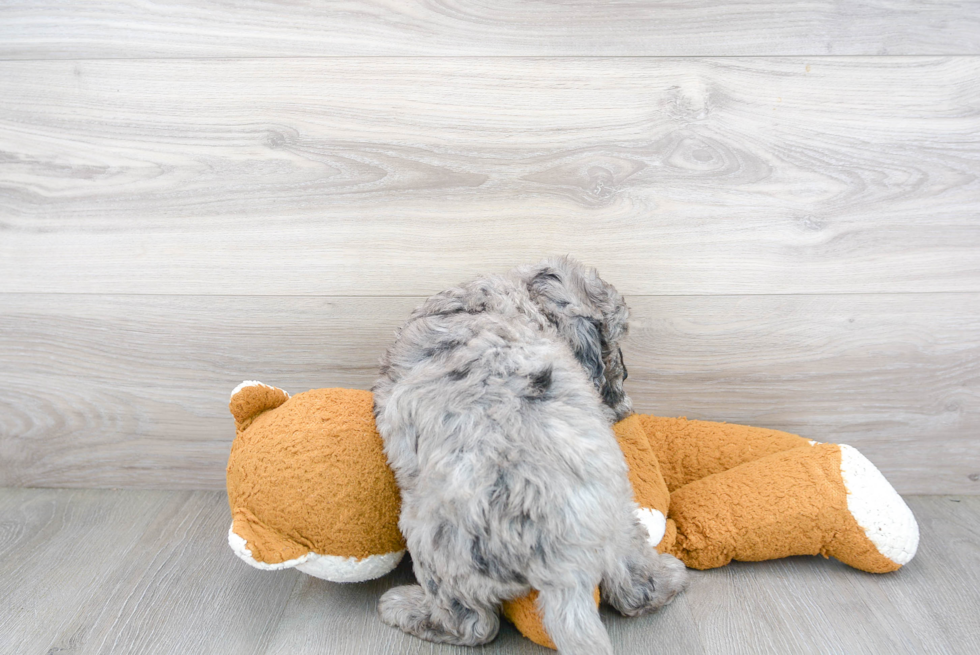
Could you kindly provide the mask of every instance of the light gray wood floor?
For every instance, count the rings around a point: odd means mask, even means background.
[[[225,494],[218,492],[0,489],[0,653],[294,653],[547,653],[505,625],[495,642],[480,649],[457,649],[424,643],[380,624],[374,606],[384,589],[413,580],[407,564],[381,580],[355,585],[335,585],[294,572],[260,572],[245,565],[232,554],[225,541],[229,515]],[[918,557],[900,572],[881,576],[860,573],[831,560],[803,557],[764,563],[736,563],[713,572],[692,572],[691,588],[657,615],[627,620],[604,608],[604,620],[619,653],[977,653],[980,646],[980,497],[921,496],[907,498],[923,530]]]

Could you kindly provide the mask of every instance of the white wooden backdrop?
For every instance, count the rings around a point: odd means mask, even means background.
[[[631,394],[639,411],[770,426],[860,447],[904,493],[978,493],[980,485],[980,10],[976,2],[785,2],[465,3],[91,2],[0,2],[0,485],[220,489],[233,432],[226,395],[241,379],[256,378],[296,391],[318,386],[369,387],[392,330],[423,297],[459,280],[565,252],[594,265],[627,295],[637,321],[626,351]]]

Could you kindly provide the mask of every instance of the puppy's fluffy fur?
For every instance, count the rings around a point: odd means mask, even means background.
[[[631,403],[622,388],[627,374],[618,342],[627,334],[629,311],[620,294],[592,270],[564,257],[517,268],[506,275],[484,277],[437,294],[415,310],[382,360],[381,375],[374,389],[377,424],[402,494],[401,525],[420,585],[392,588],[378,602],[382,620],[424,639],[467,645],[483,644],[497,635],[499,603],[537,588],[544,625],[562,653],[596,655],[613,652],[592,597],[598,583],[604,599],[626,615],[642,614],[666,604],[685,584],[684,566],[672,556],[656,554],[637,518],[625,461],[609,425],[631,413]]]

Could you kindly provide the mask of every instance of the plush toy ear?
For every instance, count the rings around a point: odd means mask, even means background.
[[[236,422],[236,429],[240,431],[245,430],[254,418],[266,411],[280,406],[290,398],[289,394],[283,390],[257,381],[244,381],[233,390],[230,399],[229,408]]]

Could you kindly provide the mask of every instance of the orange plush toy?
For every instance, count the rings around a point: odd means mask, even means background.
[[[639,520],[646,526],[652,548],[678,556],[689,568],[706,569],[722,566],[733,560],[756,561],[796,555],[830,555],[859,570],[880,573],[896,570],[914,557],[919,531],[911,511],[874,465],[851,446],[819,443],[787,433],[754,427],[634,414],[613,426],[629,467]],[[380,577],[396,567],[406,548],[398,529],[399,493],[374,424],[370,392],[344,389],[314,389],[291,398],[285,391],[256,382],[245,382],[232,393],[230,408],[238,427],[226,473],[232,520],[228,541],[236,554],[251,565],[268,570],[292,568],[335,582],[354,582]],[[503,612],[521,632],[539,644],[554,648],[538,617],[532,594],[504,603]]]

